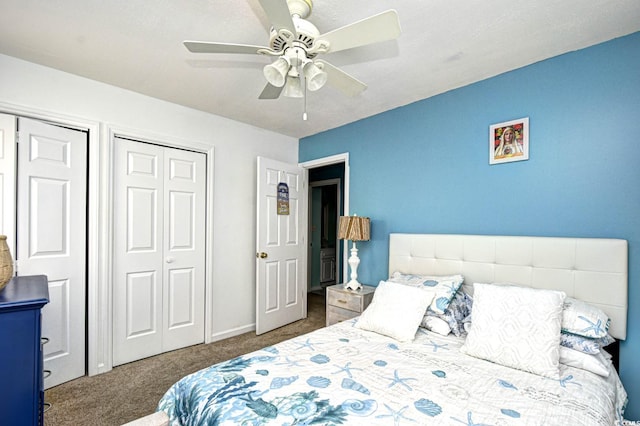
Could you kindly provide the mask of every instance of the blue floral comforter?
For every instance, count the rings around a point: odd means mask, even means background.
[[[464,340],[454,337],[443,337],[420,328],[413,343],[400,343],[384,336],[354,328],[352,319],[216,365],[185,377],[171,387],[157,405],[170,416],[170,425],[419,425],[423,424],[480,426],[487,425],[612,425],[621,420],[626,394],[615,371],[607,379],[573,367],[561,366],[561,379],[553,380],[470,357],[457,352]]]

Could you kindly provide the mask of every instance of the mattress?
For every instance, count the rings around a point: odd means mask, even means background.
[[[402,343],[381,335],[353,327],[356,318],[212,366],[185,377],[173,385],[160,400],[158,408],[169,415],[171,425],[341,425],[402,425],[406,424],[439,425],[607,425],[620,424],[627,396],[613,365],[609,377],[605,378],[583,370],[562,365],[559,380],[551,379],[474,358],[458,352],[464,340],[451,335],[444,337],[419,327],[414,342]]]

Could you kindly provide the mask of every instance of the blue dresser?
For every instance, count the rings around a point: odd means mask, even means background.
[[[44,401],[43,374],[43,353],[41,339],[41,309],[49,301],[48,290],[48,281],[45,275],[14,277],[0,293],[0,424],[16,426],[21,425],[44,425],[43,410]]]

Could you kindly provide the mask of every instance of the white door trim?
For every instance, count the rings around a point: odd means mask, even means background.
[[[2,114],[0,117],[0,132],[6,132],[0,136],[0,198],[0,233],[7,236],[6,242],[8,245],[10,253],[15,254],[17,250],[15,246],[17,222],[16,221],[17,201],[16,187],[17,175],[16,171],[17,159],[17,149],[16,145],[17,129],[17,117],[13,114]]]
[[[102,190],[105,227],[109,232],[102,235],[112,235],[114,226],[111,213],[114,204],[113,191],[114,167],[113,163],[114,153],[114,138],[117,136],[174,148],[185,149],[206,154],[206,227],[205,292],[205,343],[211,343],[213,326],[212,322],[213,314],[212,310],[213,256],[209,255],[213,252],[213,201],[214,179],[214,145],[190,140],[186,140],[113,125],[104,125],[102,138],[105,142],[106,149],[102,156],[105,171],[104,186]],[[102,242],[105,247],[105,255],[102,261],[106,279],[101,283],[99,291],[99,305],[101,311],[100,316],[103,321],[97,324],[93,331],[99,336],[100,353],[105,361],[102,369],[93,374],[102,373],[111,370],[113,365],[112,352],[113,344],[112,340],[113,324],[112,310],[113,306],[113,269],[114,265],[113,246],[111,237]]]
[[[307,169],[311,169],[335,164],[344,163],[344,215],[349,215],[350,179],[349,156],[349,152],[326,157],[299,163],[299,166]],[[343,269],[343,277],[348,277],[348,257],[349,253],[348,244],[348,240],[344,240],[343,245],[343,257],[342,261]]]

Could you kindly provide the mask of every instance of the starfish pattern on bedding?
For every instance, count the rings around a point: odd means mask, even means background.
[[[385,414],[377,415],[376,418],[384,418],[389,417],[393,418],[395,425],[399,425],[401,418],[415,423],[415,420],[407,417],[402,414],[409,406],[405,406],[400,409],[401,410],[395,411],[385,403],[383,404],[390,414]]]
[[[308,348],[312,351],[315,351],[314,345],[320,344],[322,343],[312,343],[308,337],[304,343],[296,342],[299,346],[296,350],[299,350],[304,348]]]
[[[391,380],[391,382],[387,387],[389,388],[394,386],[397,384],[404,386],[407,390],[411,391],[413,390],[406,382],[411,380],[414,381],[418,381],[418,379],[414,378],[400,378],[399,374],[398,373],[398,369],[394,370],[394,377],[392,378],[387,378]]]
[[[350,367],[351,362],[349,362],[343,367],[337,366],[339,370],[331,374],[338,374],[342,372],[345,372],[349,378],[352,378],[353,376],[351,372],[353,370],[363,370],[362,368],[358,368]]]
[[[443,344],[439,344],[435,342],[432,340],[430,340],[430,343],[425,343],[426,346],[432,346],[433,348],[433,352],[437,352],[438,348],[439,349],[449,350],[448,345],[447,343]]]
[[[587,318],[583,316],[579,316],[577,317],[591,325],[590,326],[583,329],[582,332],[588,332],[592,331],[594,334],[598,336],[604,333],[605,331],[602,327],[602,320],[598,319],[595,323],[591,321]]]
[[[472,413],[469,411],[467,414],[467,420],[466,422],[462,420],[452,417],[450,418],[455,421],[464,424],[468,426],[492,426],[487,424],[479,423],[474,423],[472,419]]]
[[[567,376],[555,381],[558,381],[561,386],[561,387],[566,388],[567,386],[565,385],[569,384],[574,385],[581,387],[583,386],[580,383],[574,382],[573,381],[574,378],[573,375],[569,375]]]
[[[285,361],[283,362],[276,363],[275,365],[288,365],[291,367],[300,367],[302,366],[299,361],[293,361],[288,358],[290,357],[285,357]]]

